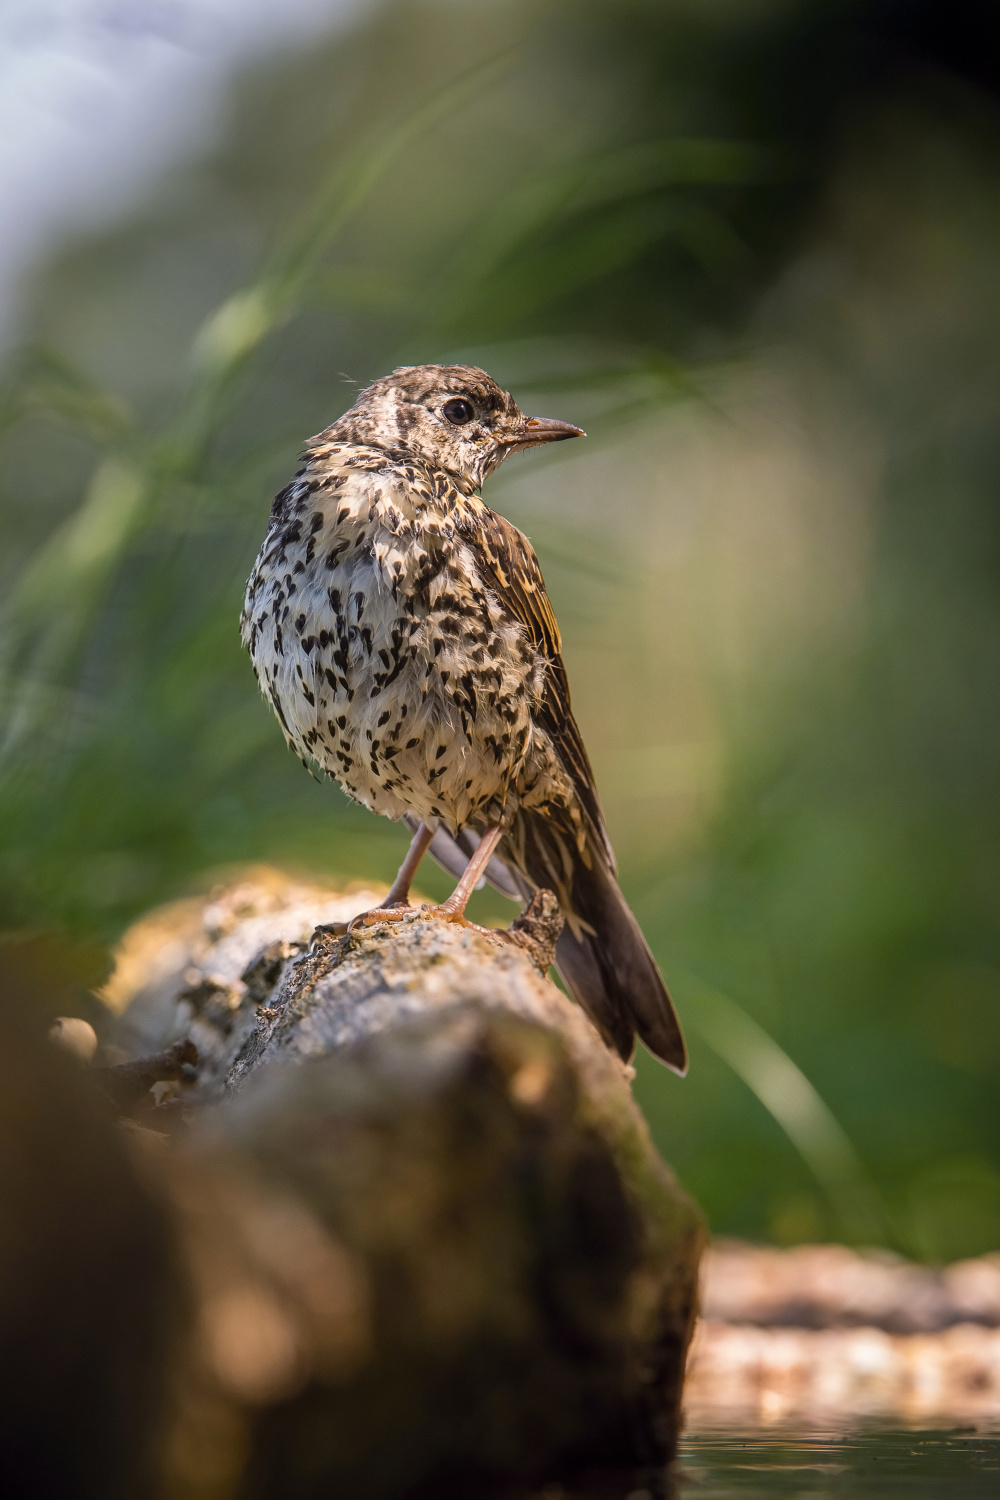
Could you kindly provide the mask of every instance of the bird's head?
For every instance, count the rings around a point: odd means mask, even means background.
[[[509,454],[539,445],[584,435],[580,428],[562,421],[524,416],[508,393],[480,368],[458,365],[429,365],[399,368],[362,391],[352,407],[322,437],[370,445],[393,451],[402,451],[437,468],[444,469],[477,489]]]

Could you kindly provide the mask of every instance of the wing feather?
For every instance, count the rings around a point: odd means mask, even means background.
[[[636,1031],[653,1053],[682,1075],[688,1063],[682,1032],[668,992],[645,940],[618,887],[615,864],[589,760],[573,715],[558,629],[533,548],[518,529],[477,501],[464,518],[463,537],[475,554],[483,576],[494,579],[497,594],[526,631],[547,665],[543,702],[537,716],[573,786],[588,836],[585,850],[579,850],[569,811],[549,806],[543,814],[520,810],[510,835],[510,878],[527,898],[533,886],[543,884],[556,891],[568,920],[557,945],[556,964],[568,987],[607,1041],[627,1061],[632,1055]]]
[[[545,657],[547,665],[545,690],[539,720],[571,781],[591,836],[591,843],[612,875],[617,869],[588,755],[572,712],[568,678],[561,654],[561,636],[536,555],[529,540],[510,522],[479,502],[461,527],[464,540],[472,548],[485,575],[492,578],[504,604],[527,631],[536,649]]]

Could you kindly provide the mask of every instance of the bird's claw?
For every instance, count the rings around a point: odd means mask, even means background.
[[[353,933],[362,927],[371,926],[381,922],[392,921],[399,921],[418,914],[418,909],[406,903],[399,903],[389,907],[384,907],[371,909],[357,915],[348,922],[346,929],[347,933]]]
[[[426,919],[437,919],[449,922],[493,939],[507,939],[506,930],[486,927],[470,920],[462,912],[448,906],[446,902],[439,905],[422,904],[420,914]]]
[[[350,934],[382,922],[390,922],[408,920],[442,920],[475,932],[494,940],[517,941],[509,937],[506,930],[482,926],[468,919],[463,912],[451,907],[446,902],[439,905],[424,903],[418,908],[408,904],[398,904],[391,907],[374,908],[358,914],[346,924],[346,932]]]

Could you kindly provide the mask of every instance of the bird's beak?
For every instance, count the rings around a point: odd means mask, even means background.
[[[554,419],[531,417],[524,419],[522,427],[506,441],[511,451],[519,451],[526,448],[586,435],[584,430],[572,424]]]

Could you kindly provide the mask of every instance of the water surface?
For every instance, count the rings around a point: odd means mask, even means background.
[[[1000,1432],[963,1427],[943,1430],[855,1430],[849,1433],[788,1434],[784,1432],[714,1431],[686,1435],[681,1443],[676,1479],[678,1500],[755,1500],[759,1497],[801,1497],[850,1496],[857,1500],[888,1500],[888,1496],[919,1500],[953,1497],[957,1500],[1000,1500]],[[641,1491],[629,1500],[645,1500]]]

